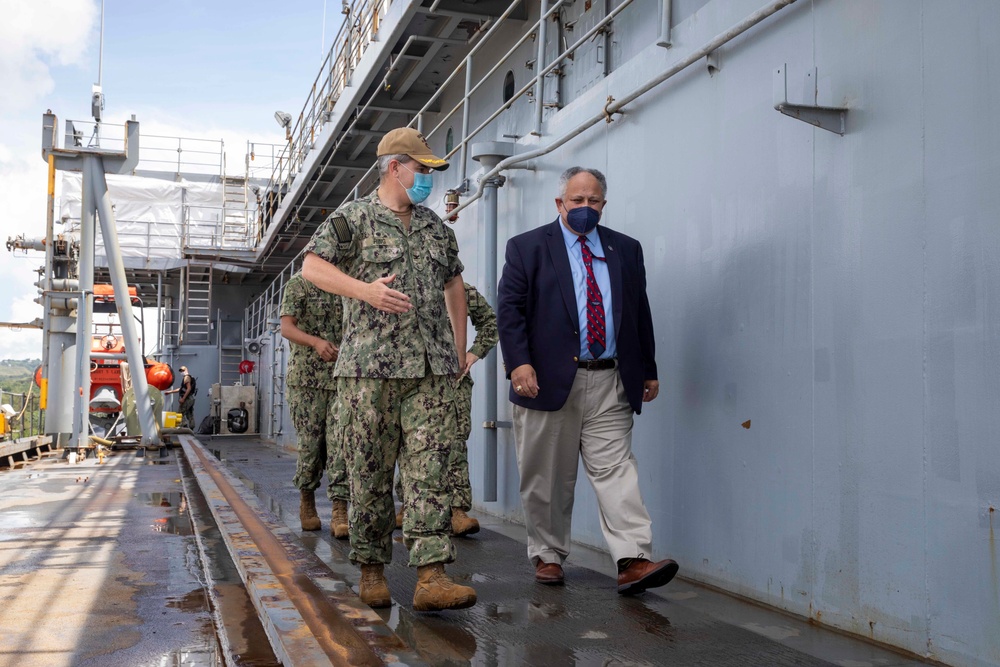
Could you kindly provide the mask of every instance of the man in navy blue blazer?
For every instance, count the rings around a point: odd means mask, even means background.
[[[659,394],[652,319],[648,300],[642,248],[637,240],[598,224],[606,204],[607,180],[599,170],[574,167],[563,172],[556,202],[558,220],[508,240],[506,261],[498,289],[498,319],[500,343],[509,379],[522,502],[528,536],[528,556],[534,565],[536,581],[543,584],[563,584],[562,564],[569,553],[572,511],[578,466],[581,457],[598,501],[602,531],[618,567],[618,593],[631,594],[668,583],[679,569],[673,560],[652,561],[652,525],[640,495],[636,460],[631,450],[632,415]]]

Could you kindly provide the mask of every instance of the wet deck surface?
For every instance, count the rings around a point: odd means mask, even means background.
[[[65,459],[49,458],[0,475],[0,666],[79,667],[134,667],[142,665],[176,665],[207,667],[219,664],[220,646],[215,633],[198,543],[193,533],[190,512],[200,510],[184,491],[182,467],[174,450],[166,458],[138,458],[130,451],[117,453],[100,466],[92,458],[70,466]],[[247,656],[242,665],[277,665],[266,643],[260,644],[260,626],[238,579],[209,533],[203,540],[206,550],[215,549],[213,594],[231,624],[232,652]]]
[[[215,666],[229,655],[229,664],[268,667],[278,664],[189,467],[178,449],[163,457],[137,458],[132,451],[117,452],[103,466],[90,459],[71,466],[64,459],[48,458],[0,474],[0,666]],[[480,601],[472,609],[439,613],[413,613],[411,601],[417,573],[406,566],[407,554],[397,530],[393,565],[386,570],[395,604],[378,614],[427,664],[442,665],[830,665],[849,667],[915,665],[924,663],[679,579],[664,588],[631,598],[617,595],[609,557],[578,545],[567,563],[565,587],[537,586],[524,552],[523,527],[480,515],[484,531],[456,542],[460,558],[448,572],[477,589]],[[332,539],[328,533],[329,501],[317,494],[325,530],[309,534],[298,531],[298,493],[292,485],[295,455],[253,439],[218,438],[204,443],[326,566],[356,590],[359,573],[347,560],[348,543]]]
[[[469,610],[434,613],[413,613],[411,600],[417,573],[406,566],[407,554],[397,530],[392,564],[386,571],[395,605],[379,612],[391,628],[432,665],[532,665],[552,667],[578,665],[841,665],[847,667],[920,665],[927,664],[679,579],[664,588],[631,598],[616,595],[612,564],[606,555],[576,545],[567,565],[565,587],[548,587],[535,584],[523,542],[523,527],[479,515],[485,529],[473,537],[457,540],[458,560],[447,569],[459,581],[475,586],[480,602]],[[255,440],[222,438],[205,442],[288,527],[298,530],[298,492],[291,484],[295,466],[295,455]],[[324,524],[322,532],[302,534],[302,542],[356,588],[358,573],[347,561],[348,543],[332,539],[328,533],[330,506],[323,493],[317,493],[317,501]]]

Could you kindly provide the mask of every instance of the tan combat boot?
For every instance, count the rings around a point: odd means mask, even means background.
[[[313,531],[320,530],[321,526],[321,521],[316,510],[314,492],[310,491],[300,490],[300,517],[301,529],[305,531]]]
[[[413,600],[414,611],[435,611],[447,609],[463,609],[473,606],[477,600],[476,592],[473,588],[457,584],[445,573],[443,562],[418,567],[418,579]]]
[[[391,598],[385,577],[384,576],[384,564],[373,564],[369,565],[363,564],[361,568],[361,577],[359,591],[361,600],[371,608],[387,608],[391,606]]]
[[[347,500],[334,499],[333,504],[331,524],[331,532],[336,539],[346,539],[349,535],[349,525],[347,513]]]
[[[403,525],[403,512],[402,508],[395,513],[395,521],[396,529],[401,529]]]
[[[479,523],[475,518],[468,516],[466,512],[460,508],[453,507],[451,521],[452,531],[453,535],[460,537],[477,533],[480,529]]]

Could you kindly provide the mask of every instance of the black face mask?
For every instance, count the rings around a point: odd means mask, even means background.
[[[567,223],[572,230],[579,234],[583,235],[587,234],[595,228],[599,222],[601,217],[601,212],[589,206],[584,206],[571,209],[566,209],[567,217]]]

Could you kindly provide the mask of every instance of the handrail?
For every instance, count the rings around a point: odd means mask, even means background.
[[[199,170],[193,168],[205,167],[205,171],[224,175],[224,160],[225,148],[223,140],[192,137],[143,134],[139,152],[139,169],[153,165],[172,165],[176,173]],[[80,141],[87,136],[85,130],[90,127],[94,127],[98,133],[96,137],[99,143],[115,146],[124,146],[124,130],[126,126],[122,124],[103,123],[98,126],[91,120],[81,120],[67,119],[66,127],[73,126],[76,136]],[[114,128],[120,130],[114,135],[105,135],[105,131]],[[211,160],[201,156],[212,156]],[[189,154],[195,158],[188,159]]]
[[[543,77],[554,70],[561,62],[600,31],[622,11],[634,1],[632,0],[623,0],[623,2],[600,21],[595,24],[591,29],[560,54],[545,68],[541,68],[541,63],[536,64],[539,69],[538,74],[513,95],[508,101],[504,103],[474,130],[470,132],[463,138],[462,142],[446,155],[446,159],[465,146],[473,138],[530,89],[535,88],[537,78]],[[469,93],[470,95],[482,85],[485,80],[485,76]],[[536,100],[536,104],[542,105],[543,100]],[[435,131],[440,128],[444,121],[435,127]]]
[[[541,148],[507,158],[501,161],[491,170],[480,178],[480,184],[475,194],[449,213],[454,216],[484,195],[486,183],[501,172],[523,162],[548,154],[582,133],[602,120],[606,121],[628,104],[701,59],[786,6],[792,4],[797,0],[773,0],[771,3],[722,33],[639,88],[634,90],[618,101],[610,96],[602,111],[563,135],[558,139]]]
[[[469,58],[477,52],[502,24],[502,20],[510,15],[523,0],[513,0],[508,7],[481,38],[474,45],[460,66],[455,69],[437,89],[430,98],[416,115],[415,119],[420,118],[430,107],[442,93],[455,76],[467,65]],[[397,69],[396,64],[393,63],[371,96],[357,112],[354,119],[330,151],[327,159],[319,169],[323,170],[330,164],[340,147],[347,138],[380,91],[384,88],[389,78]],[[404,44],[398,53],[405,53],[412,42],[421,40],[421,36],[411,35]],[[362,184],[369,176],[375,167],[373,164],[361,177],[358,182]],[[307,199],[317,184],[313,183],[302,197]],[[408,126],[412,126],[413,120]]]
[[[474,86],[469,87],[462,99],[426,136],[431,137],[442,128],[445,122],[461,108],[486,82],[533,34],[537,34],[543,21],[547,20],[560,9],[565,0],[553,0],[548,10],[541,15]],[[522,0],[513,0],[505,10],[476,42],[462,61],[437,88],[430,98],[416,114],[408,126],[416,124],[456,78],[466,70],[472,58],[497,32],[505,19],[521,4]],[[579,48],[617,16],[633,0],[625,0],[571,46],[566,49],[545,68],[541,62],[535,64],[542,76],[554,70],[562,60]],[[375,92],[358,109],[354,119],[347,127],[329,152],[328,156],[318,169],[323,170],[332,162],[338,151],[357,124],[364,113],[373,102],[379,91],[383,89],[389,78],[397,70],[394,62],[376,87]],[[462,146],[468,145],[469,139],[479,133],[516,99],[524,94],[537,80],[537,75],[508,102],[502,106],[467,137],[463,137],[461,144],[448,153],[446,157],[450,157]],[[365,183],[377,168],[377,162],[363,173],[358,183]],[[409,36],[399,53],[404,53],[413,41],[419,40],[420,36]],[[306,199],[319,184],[314,181],[301,196]],[[341,204],[357,196],[360,188],[356,187]],[[268,204],[276,209],[281,199],[282,194]],[[291,262],[297,261],[300,254]]]
[[[282,190],[294,177],[314,143],[317,131],[330,120],[330,113],[341,92],[350,85],[350,76],[369,44],[375,40],[380,17],[386,12],[393,0],[354,0],[325,58],[295,123],[289,130],[287,144],[279,157],[266,186],[267,192],[274,193],[275,199],[268,203],[277,209],[285,194]],[[364,37],[355,41],[354,33]]]

